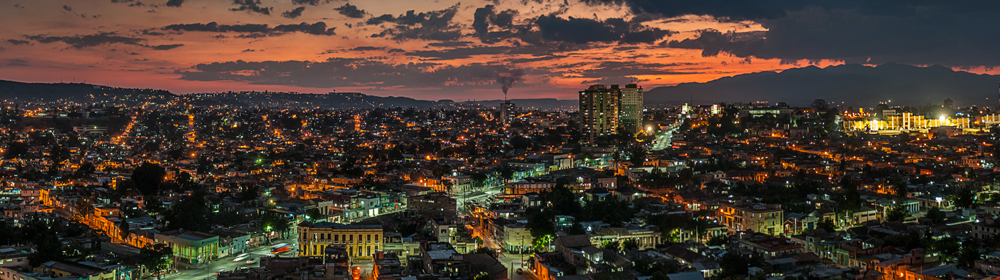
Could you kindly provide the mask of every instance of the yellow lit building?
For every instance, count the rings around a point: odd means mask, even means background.
[[[950,118],[942,115],[938,118],[926,118],[921,115],[914,115],[908,112],[896,115],[887,116],[883,119],[868,119],[864,118],[844,121],[844,127],[846,131],[902,131],[925,130],[940,127],[944,127],[969,128],[971,123],[969,118],[964,117],[956,118]]]
[[[783,224],[784,222],[783,211],[779,205],[768,205],[758,204],[754,205],[748,204],[729,204],[723,205],[719,208],[720,218],[720,224],[724,225],[733,231],[750,231],[772,235],[777,235],[783,233]]]
[[[348,225],[336,223],[325,222],[321,222],[313,224],[304,222],[298,225],[299,238],[298,242],[300,250],[299,255],[312,257],[317,256],[323,256],[326,247],[331,245],[342,246],[347,250],[350,258],[355,259],[371,259],[374,254],[379,251],[384,249],[382,239],[382,227],[379,225]]]

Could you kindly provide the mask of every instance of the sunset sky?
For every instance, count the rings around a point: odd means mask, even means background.
[[[1000,64],[1000,5],[995,1],[826,1],[776,0],[772,1],[536,0],[453,1],[387,0],[341,1],[321,0],[0,0],[0,79],[30,82],[80,82],[127,87],[160,88],[177,93],[260,90],[318,93],[348,91],[385,96],[406,96],[422,99],[503,99],[499,76],[515,78],[509,97],[575,99],[577,91],[592,83],[621,84],[637,81],[646,89],[687,82],[704,82],[727,76],[816,65],[822,67],[846,63],[879,64],[891,62],[915,65],[940,65],[976,73],[1000,73],[995,67]]]

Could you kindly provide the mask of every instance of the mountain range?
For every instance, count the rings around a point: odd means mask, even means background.
[[[928,103],[937,105],[950,98],[958,106],[996,106],[998,101],[998,84],[1000,76],[957,71],[941,66],[922,67],[889,63],[875,67],[853,64],[834,66],[823,68],[812,66],[788,69],[780,72],[762,72],[733,76],[702,83],[685,83],[674,86],[654,88],[645,92],[644,101],[647,106],[662,104],[681,104],[691,102],[695,104],[707,104],[715,102],[752,102],[756,101],[783,102],[793,106],[808,106],[816,99],[823,99],[832,105],[855,106],[872,107],[883,101],[891,101],[890,106],[895,104],[915,106],[924,105]]]
[[[949,97],[957,106],[995,106],[998,102],[998,83],[1000,76],[957,71],[943,66],[922,67],[889,63],[874,67],[855,64],[840,65],[823,68],[812,66],[788,69],[780,72],[767,71],[733,76],[702,83],[688,83],[650,89],[644,93],[645,106],[676,105],[685,103],[706,104],[721,102],[784,102],[793,106],[808,106],[816,99],[823,99],[835,106],[855,106],[870,107],[882,102],[891,100],[891,104],[918,106],[928,104],[940,104]],[[497,107],[503,100],[485,100],[461,102],[421,100],[407,97],[385,97],[354,93],[308,94],[269,93],[215,95],[199,102],[254,105],[278,104],[282,106],[319,106],[336,109],[351,108],[378,108],[401,107],[430,108],[457,104]],[[170,99],[178,96],[164,90],[119,88],[79,83],[26,83],[0,80],[0,99],[11,101],[53,101],[62,99],[80,102],[96,102],[126,97],[147,96]],[[539,99],[515,99],[510,101],[520,107],[554,109],[568,109],[577,105],[577,100]]]

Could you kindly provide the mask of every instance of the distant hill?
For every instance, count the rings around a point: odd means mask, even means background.
[[[886,64],[874,67],[853,64],[821,68],[813,66],[785,70],[781,72],[762,72],[723,78],[704,83],[686,83],[675,86],[654,88],[645,92],[644,101],[647,106],[663,104],[683,104],[693,99],[694,104],[708,104],[712,102],[750,102],[757,101],[784,102],[794,106],[808,106],[814,99],[823,99],[830,103],[843,101],[845,106],[860,106],[871,107],[882,101],[891,100],[893,104],[916,106],[928,103],[938,105],[948,98],[952,99],[957,106],[996,106],[998,102],[998,84],[1000,76],[976,74],[952,70],[942,66],[920,67],[896,64]]]
[[[79,83],[28,83],[0,80],[0,100],[15,101],[54,101],[62,99],[78,102],[94,102],[132,96],[137,97],[142,96],[164,98],[171,99],[174,95],[165,90],[145,89],[119,88]]]
[[[318,107],[330,109],[353,109],[404,107],[427,108],[434,106],[437,102],[424,100],[420,100],[404,97],[386,97],[372,96],[359,93],[302,94],[298,93],[263,92],[234,92],[230,93],[206,94],[196,94],[183,96],[190,97],[189,101],[196,105],[227,105],[257,107],[256,106],[275,108],[293,108]]]
[[[164,90],[119,88],[80,83],[28,83],[0,80],[0,100],[39,101],[55,101],[61,99],[84,103],[116,99],[120,100],[142,100],[146,97],[155,96],[157,100],[167,100],[175,98],[196,97],[188,100],[199,105],[229,105],[279,107],[285,108],[296,107],[319,107],[336,109],[411,107],[423,109],[454,104],[479,104],[489,107],[497,107],[503,100],[493,100],[461,102],[446,100],[435,101],[393,96],[384,97],[355,93],[305,94],[272,92],[239,92],[212,94],[176,95]],[[577,100],[537,99],[511,99],[518,107],[551,109],[572,107],[577,104]]]
[[[571,107],[576,107],[580,104],[578,100],[562,100],[550,98],[544,98],[540,99],[511,99],[510,102],[521,108],[548,109],[565,109]],[[476,101],[457,102],[464,104],[478,104],[489,107],[496,107],[503,103],[503,100],[480,100]]]

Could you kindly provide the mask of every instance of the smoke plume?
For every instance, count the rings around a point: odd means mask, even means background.
[[[502,85],[502,89],[505,95],[505,100],[509,89],[515,84],[520,81],[523,75],[524,75],[524,71],[520,69],[512,69],[506,70],[498,71],[496,81]]]

